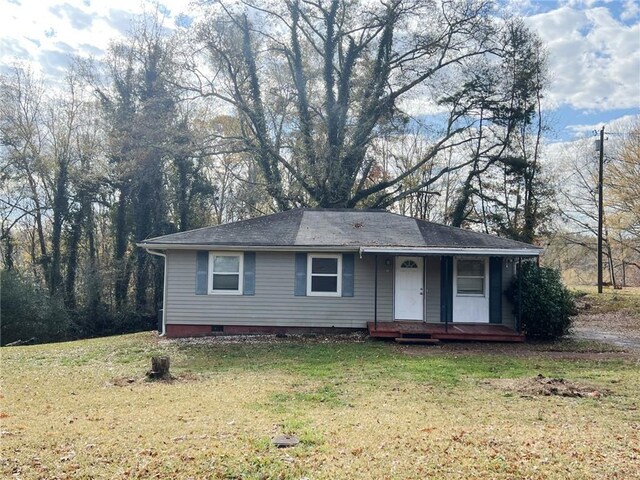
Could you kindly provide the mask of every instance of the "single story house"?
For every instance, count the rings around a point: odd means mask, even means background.
[[[198,229],[144,240],[137,245],[165,258],[162,333],[170,337],[202,335],[352,329],[368,329],[372,336],[387,337],[522,341],[517,314],[505,294],[521,259],[537,257],[542,250],[532,245],[495,236],[420,220],[380,210],[328,209],[297,209],[251,219]]]

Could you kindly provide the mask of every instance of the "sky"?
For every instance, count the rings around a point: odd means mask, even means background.
[[[530,27],[538,33],[548,49],[550,61],[551,83],[544,102],[546,117],[551,127],[547,135],[549,141],[566,141],[592,135],[595,129],[624,117],[640,115],[640,0],[499,0],[502,7],[523,16]],[[131,16],[155,9],[154,2],[147,0],[0,0],[0,73],[17,62],[30,63],[47,78],[54,79],[63,77],[72,55],[101,57],[104,53],[110,40],[125,35],[131,25]],[[167,15],[166,27],[188,27],[193,20],[193,9],[186,0],[160,0],[160,9]]]

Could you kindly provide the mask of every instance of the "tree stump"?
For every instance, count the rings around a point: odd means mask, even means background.
[[[151,357],[151,363],[152,365],[151,370],[146,375],[151,379],[167,379],[172,378],[169,371],[170,365],[170,358],[166,356],[161,357]]]

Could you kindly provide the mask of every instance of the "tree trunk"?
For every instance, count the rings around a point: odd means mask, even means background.
[[[90,318],[96,318],[98,307],[101,301],[102,293],[102,283],[98,271],[98,262],[94,232],[94,219],[91,201],[86,198],[83,200],[84,218],[85,223],[84,228],[88,243],[88,272],[85,286],[86,290],[87,307]]]
[[[189,197],[188,193],[189,185],[187,167],[188,169],[188,159],[183,157],[179,157],[174,160],[178,175],[177,195],[179,215],[179,220],[178,231],[182,232],[189,230]]]
[[[51,242],[50,290],[52,295],[59,291],[62,285],[61,262],[61,244],[62,230],[68,202],[67,195],[68,165],[65,159],[60,159],[58,163],[59,170],[56,178],[53,205],[53,220]]]
[[[127,207],[128,200],[125,188],[121,188],[116,208],[115,229],[115,252],[114,250],[116,278],[115,277],[114,293],[116,306],[119,310],[126,304],[127,300],[128,282],[129,276],[127,270],[127,262],[125,257],[126,253],[128,236]]]
[[[82,231],[81,227],[82,217],[81,211],[76,213],[69,235],[67,251],[67,264],[65,284],[65,302],[68,309],[73,310],[76,308],[76,298],[75,291],[77,274],[78,256],[78,248]]]
[[[12,236],[10,231],[3,231],[1,237],[2,243],[4,244],[3,259],[3,263],[5,270],[9,271],[14,269],[13,257],[15,244]]]

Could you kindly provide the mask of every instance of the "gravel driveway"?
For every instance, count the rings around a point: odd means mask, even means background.
[[[589,313],[584,311],[575,318],[571,336],[577,339],[597,340],[625,348],[640,351],[640,312],[633,312],[623,311],[608,313]]]

